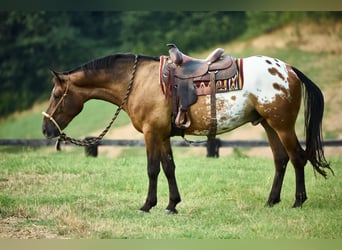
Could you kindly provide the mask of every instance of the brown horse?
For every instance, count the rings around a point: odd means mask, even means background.
[[[244,83],[243,89],[238,91],[216,94],[217,122],[217,135],[229,131],[249,122],[256,124],[261,123],[267,134],[274,158],[275,168],[275,175],[271,191],[266,205],[272,206],[280,201],[280,195],[284,176],[287,164],[290,160],[294,166],[296,179],[295,201],[293,207],[301,207],[307,198],[304,175],[304,167],[309,160],[316,171],[325,177],[326,173],[323,168],[331,169],[325,159],[322,144],[321,126],[324,107],[324,100],[320,89],[299,70],[277,59],[261,56],[254,56],[247,58],[242,58],[244,65],[243,73]],[[160,78],[159,71],[160,61],[159,57],[141,56],[136,56],[129,54],[115,54],[94,60],[70,71],[58,73],[54,72],[53,80],[54,86],[51,95],[49,107],[46,111],[42,126],[43,134],[48,138],[58,137],[61,132],[82,109],[84,103],[90,99],[101,99],[121,106],[129,116],[135,129],[144,134],[147,157],[147,170],[149,181],[149,186],[146,201],[140,209],[147,212],[157,204],[157,180],[160,170],[160,162],[168,181],[169,189],[169,203],[167,207],[167,212],[176,213],[176,206],[181,200],[175,177],[175,166],[170,142],[172,105],[171,98],[166,98],[159,83]],[[197,101],[190,109],[192,122],[190,127],[185,130],[185,134],[200,135],[208,135],[210,124],[210,101],[208,96],[199,96]],[[303,91],[305,99],[305,115],[306,151],[302,148],[298,141],[295,131],[295,123],[301,102]],[[134,76],[134,81],[128,97],[127,89],[130,82]],[[128,98],[127,102],[123,100]]]

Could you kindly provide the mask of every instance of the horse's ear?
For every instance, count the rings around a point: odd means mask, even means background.
[[[59,74],[59,73],[54,70],[50,68],[51,69],[49,69],[51,73],[55,78],[56,76],[56,78],[60,84],[62,81],[62,80]]]

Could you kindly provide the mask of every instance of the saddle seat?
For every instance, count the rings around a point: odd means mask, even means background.
[[[194,81],[209,81],[209,76],[208,72],[213,71],[217,71],[220,75],[220,71],[222,76],[217,76],[218,79],[225,77],[227,79],[233,76],[236,72],[234,61],[232,57],[228,55],[223,57],[224,49],[218,48],[211,52],[206,59],[200,59],[194,58],[184,54],[173,44],[167,44],[170,48],[169,50],[170,60],[178,67],[175,67],[174,76],[180,79],[187,79],[194,78]],[[205,75],[208,77],[202,78],[197,78]],[[224,69],[226,69],[223,76],[222,74]]]

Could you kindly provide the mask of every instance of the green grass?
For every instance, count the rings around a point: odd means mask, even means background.
[[[336,176],[325,180],[320,177],[315,178],[311,167],[307,166],[306,173],[307,190],[309,199],[301,209],[291,209],[294,199],[294,171],[290,165],[285,179],[281,203],[273,208],[264,208],[273,177],[273,160],[258,158],[224,157],[217,159],[208,159],[204,157],[190,157],[183,155],[175,156],[177,168],[176,174],[183,201],[178,205],[179,215],[167,215],[164,210],[168,201],[168,191],[166,179],[161,172],[159,179],[158,192],[158,205],[147,214],[138,212],[139,207],[143,204],[147,191],[146,157],[139,154],[135,157],[122,156],[115,159],[103,158],[88,158],[80,151],[47,154],[40,150],[36,151],[26,150],[18,154],[2,153],[0,175],[0,218],[18,218],[15,228],[19,233],[21,228],[29,228],[39,225],[56,237],[77,238],[138,238],[151,239],[184,238],[235,239],[277,239],[281,238],[292,239],[336,239],[342,236],[341,220],[342,192],[339,166],[342,162],[341,158],[332,160]]]

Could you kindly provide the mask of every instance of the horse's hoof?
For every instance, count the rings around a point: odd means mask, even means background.
[[[300,201],[295,201],[295,202],[292,207],[293,208],[302,208],[304,202]]]
[[[266,202],[264,206],[264,207],[269,208],[273,207],[275,205],[269,202]]]
[[[267,207],[271,208],[272,207],[281,201],[279,200],[281,199],[276,199],[278,200],[270,200],[266,202],[264,206]]]
[[[307,199],[306,193],[305,192],[301,192],[303,193],[298,193],[300,194],[296,195],[296,200],[292,207],[293,208],[298,208],[298,207],[302,208],[303,204]]]
[[[297,202],[295,202],[292,207],[293,208],[302,208],[302,202],[301,204],[297,204]]]
[[[149,210],[139,209],[138,212],[142,214],[148,214],[151,212]]]
[[[175,209],[166,209],[165,212],[167,214],[172,214],[170,215],[177,214],[178,214],[178,211]]]

